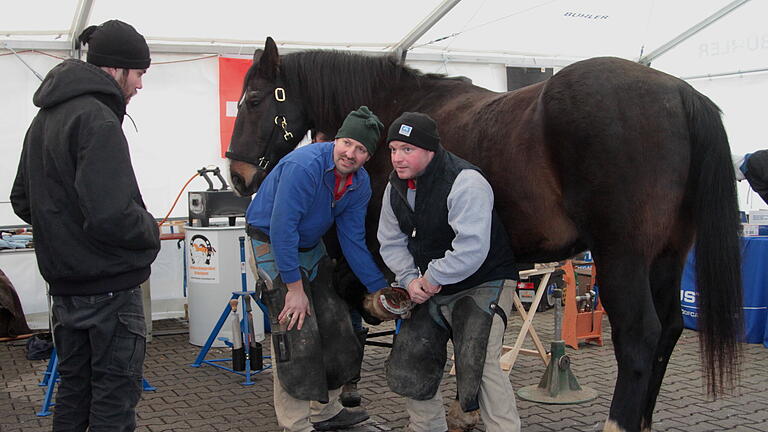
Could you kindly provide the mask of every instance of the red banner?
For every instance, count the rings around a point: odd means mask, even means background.
[[[225,58],[219,57],[219,92],[220,114],[220,134],[221,158],[225,158],[225,153],[228,149],[237,114],[237,105],[241,96],[243,81],[247,71],[252,64],[252,60],[248,59]]]

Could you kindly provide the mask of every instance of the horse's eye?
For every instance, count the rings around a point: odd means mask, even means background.
[[[253,91],[249,92],[247,100],[250,104],[254,106],[258,105],[262,101],[263,97],[262,92],[256,91]]]

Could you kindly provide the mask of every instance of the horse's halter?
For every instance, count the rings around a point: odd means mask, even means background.
[[[262,156],[255,160],[243,155],[228,150],[225,154],[227,158],[249,163],[255,166],[259,169],[266,172],[272,162],[267,156],[270,144],[276,131],[282,130],[283,138],[286,142],[293,138],[293,133],[289,130],[286,116],[279,114],[281,103],[286,101],[286,93],[284,87],[281,86],[281,83],[278,79],[278,84],[273,93],[278,109],[278,113],[274,119],[275,126],[272,130],[266,147]],[[242,94],[243,96],[238,104],[241,105],[245,101],[247,90]]]

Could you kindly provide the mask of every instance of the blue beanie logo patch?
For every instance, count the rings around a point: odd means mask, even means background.
[[[399,130],[399,134],[410,137],[411,131],[412,131],[412,127],[408,125],[404,124],[402,125],[401,125]]]

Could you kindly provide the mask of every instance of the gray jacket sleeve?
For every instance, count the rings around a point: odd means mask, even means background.
[[[487,257],[490,247],[490,237],[494,196],[491,186],[479,172],[471,169],[464,169],[457,177],[448,196],[448,222],[455,232],[455,236],[452,242],[452,250],[447,251],[444,257],[430,262],[425,275],[431,284],[446,285],[462,281],[478,270]]]
[[[415,279],[419,277],[419,271],[415,264],[414,260],[407,248],[408,237],[400,229],[397,220],[390,203],[391,184],[387,184],[383,195],[381,212],[378,226],[377,237],[380,244],[380,253],[385,263],[395,275],[395,279],[399,285],[405,288]]]

